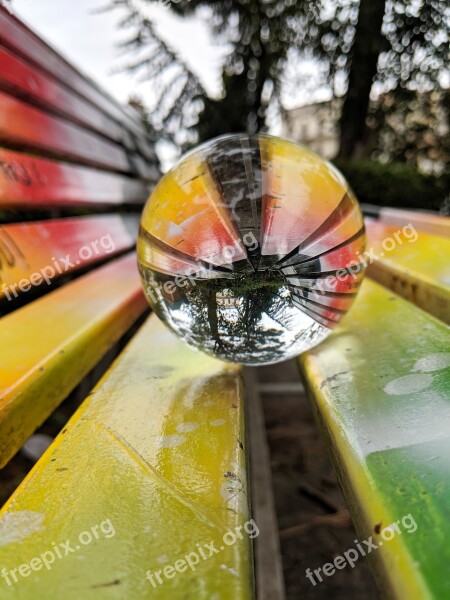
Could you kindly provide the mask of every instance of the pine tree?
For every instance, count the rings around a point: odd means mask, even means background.
[[[169,3],[170,9],[178,15],[187,17],[200,10],[207,11],[209,22],[217,38],[228,43],[232,47],[222,71],[223,91],[220,99],[209,98],[199,79],[165,41],[159,37],[152,22],[143,17],[134,0],[111,0],[108,8],[123,8],[126,14],[120,26],[132,29],[131,38],[122,46],[136,57],[127,67],[159,85],[160,91],[160,106],[150,117],[161,135],[187,145],[227,132],[238,131],[257,132],[267,128],[268,106],[283,110],[281,100],[287,64],[298,63],[304,56],[317,60],[317,85],[327,85],[333,97],[345,96],[340,124],[341,156],[345,158],[368,156],[377,144],[373,132],[381,131],[386,111],[374,111],[369,99],[374,92],[401,98],[406,111],[413,110],[413,106],[403,101],[408,97],[414,99],[415,94],[445,87],[443,73],[448,63],[448,35],[450,12],[444,0],[183,0]],[[155,0],[141,0],[150,4]]]

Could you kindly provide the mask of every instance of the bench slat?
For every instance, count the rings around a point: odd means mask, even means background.
[[[11,301],[23,292],[30,291],[32,284],[29,280],[32,275],[38,273],[39,277],[32,277],[37,287],[46,283],[42,275],[43,270],[50,283],[54,278],[74,272],[133,247],[135,242],[123,219],[115,214],[96,217],[73,218],[0,226],[0,298],[5,297]]]
[[[0,91],[0,141],[50,153],[60,158],[65,158],[86,164],[123,172],[131,172],[131,166],[126,153],[122,147],[60,118],[43,112]]]
[[[411,211],[389,208],[382,208],[379,213],[379,220],[387,225],[396,226],[403,226],[412,223],[416,229],[435,235],[439,235],[445,237],[450,237],[450,218],[446,216],[417,211]]]
[[[373,263],[368,270],[368,274],[376,280],[447,323],[450,323],[450,239],[438,237],[418,231],[418,238],[414,242],[412,237],[410,242],[403,237],[399,237],[402,243],[395,243],[395,232],[400,231],[398,227],[393,227],[375,222],[368,222],[367,229],[369,246],[373,247],[377,255],[382,256],[381,260]],[[390,243],[383,248],[383,241],[389,238],[394,241],[395,247],[391,250]]]
[[[35,66],[30,66],[24,61],[0,46],[0,63],[2,67],[0,73],[0,88],[15,95],[19,95],[25,99],[45,109],[53,111],[64,117],[72,120],[103,135],[127,146],[134,150],[138,149],[130,136],[126,134],[126,130],[115,121],[103,112],[50,78],[43,73]]]
[[[362,541],[372,535],[375,545],[383,541],[383,547],[372,551],[370,558],[378,559],[379,575],[397,598],[431,598],[439,600],[450,596],[450,580],[444,576],[450,562],[448,503],[450,484],[448,473],[450,407],[448,401],[450,394],[450,361],[448,328],[440,321],[406,301],[367,279],[354,306],[333,334],[315,349],[301,357],[300,361],[314,405],[329,441],[343,489],[346,494]],[[410,514],[417,525],[417,530],[411,534],[400,522],[401,534],[386,542],[380,530]]]
[[[109,598],[136,600],[147,597],[171,600],[187,597],[197,600],[249,600],[253,598],[250,543],[246,533],[232,545],[225,546],[221,536],[248,522],[248,507],[243,399],[239,368],[215,360],[190,349],[172,335],[155,317],[151,317],[70,422],[3,510],[0,525],[1,533],[15,532],[19,539],[0,548],[0,564],[10,569],[28,561],[56,543],[70,539],[75,547],[80,533],[110,518],[117,535],[82,547],[70,557],[55,563],[50,571],[42,570],[12,587],[2,586],[2,598],[34,598],[42,600],[63,594],[66,600]],[[219,551],[206,560],[200,559],[194,572],[190,569],[175,576],[154,588],[145,575],[148,570],[154,573],[213,541]],[[22,514],[43,525],[29,532],[21,525]]]
[[[147,304],[142,293],[136,265],[136,256],[132,254],[105,266],[0,319],[0,346],[2,350],[2,359],[0,365],[0,467],[12,457],[31,434],[86,375],[125,332],[145,309]]]
[[[0,6],[0,42],[8,48],[51,75],[71,89],[107,113],[120,123],[124,123],[137,137],[142,139],[143,143],[149,145],[142,135],[142,126],[136,114],[122,106],[100,88],[95,82],[83,75],[64,58],[24,24],[12,15],[4,8]]]
[[[42,158],[0,148],[0,206],[5,208],[18,207],[84,207],[111,206],[125,204],[143,204],[148,197],[150,189],[148,183],[113,173],[103,172],[89,168],[53,160]]]

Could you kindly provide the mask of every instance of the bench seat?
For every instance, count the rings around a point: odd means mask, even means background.
[[[426,212],[414,210],[407,210],[384,207],[379,210],[379,220],[383,223],[392,226],[403,226],[411,223],[417,229],[423,232],[444,237],[450,237],[450,220],[447,216]]]
[[[45,420],[132,325],[147,307],[136,268],[136,258],[134,253],[90,273],[2,318],[0,322],[0,347],[8,351],[2,354],[0,368],[0,466],[4,466],[30,436]]]
[[[353,308],[327,340],[300,358],[301,369],[316,412],[330,446],[339,478],[361,540],[372,536],[375,544],[384,543],[383,547],[373,551],[369,558],[375,561],[382,588],[396,598],[441,600],[450,597],[450,580],[446,575],[450,561],[448,503],[450,495],[449,465],[450,443],[450,359],[448,326],[367,278]],[[404,530],[389,541],[382,541],[380,530],[410,514],[417,525],[417,530],[409,533]]]
[[[402,232],[400,227],[376,222],[371,222],[367,224],[368,243],[381,258],[370,266],[368,272],[370,276],[385,286],[406,298],[450,325],[450,239],[429,234],[422,231],[417,231],[417,239],[406,240],[399,235],[400,242],[395,243],[395,232]],[[395,245],[391,250],[392,244],[385,245],[388,250],[384,249],[382,243],[388,238],[394,241]]]
[[[145,598],[212,600],[247,600],[252,598],[252,570],[249,536],[245,534],[232,545],[224,545],[223,535],[245,524],[249,519],[242,384],[239,367],[225,364],[189,349],[152,316],[78,411],[2,511],[0,518],[0,531],[7,540],[9,530],[13,542],[0,544],[0,564],[9,570],[52,548],[52,543],[71,539],[74,546],[80,533],[109,518],[117,534],[113,538],[98,540],[54,564],[50,571],[45,569],[14,586],[2,585],[2,598],[46,600],[63,596],[65,600],[112,598],[134,600]],[[154,573],[213,541],[220,551],[197,565],[195,572],[189,569],[155,586],[146,577],[147,571]]]

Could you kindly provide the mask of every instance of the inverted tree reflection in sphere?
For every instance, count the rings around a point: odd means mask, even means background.
[[[252,365],[274,363],[294,356],[316,345],[327,336],[351,306],[363,277],[364,225],[358,203],[341,174],[330,164],[304,147],[292,142],[266,135],[250,136],[242,134],[225,136],[211,141],[184,156],[176,166],[164,176],[147,203],[143,214],[138,243],[138,260],[146,294],[157,315],[178,335],[192,346],[225,360]]]

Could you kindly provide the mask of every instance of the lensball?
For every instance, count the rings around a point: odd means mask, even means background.
[[[175,334],[197,349],[224,360],[251,365],[271,364],[293,357],[311,348],[328,336],[353,303],[364,274],[365,235],[363,218],[357,200],[343,177],[335,167],[305,147],[290,141],[266,135],[235,134],[217,138],[186,154],[161,180],[151,196],[143,212],[138,243],[138,261],[145,292],[154,311]]]

